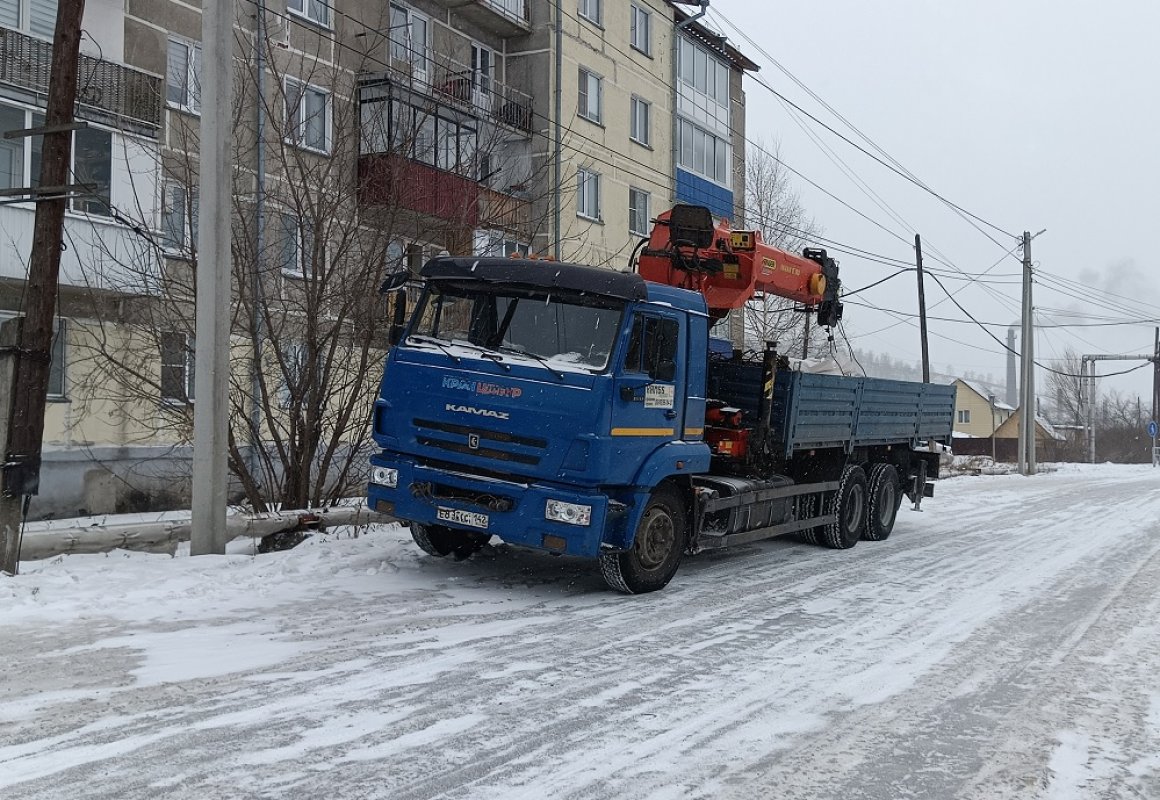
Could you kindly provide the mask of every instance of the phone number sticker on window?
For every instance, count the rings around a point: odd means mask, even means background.
[[[644,404],[645,408],[672,409],[674,406],[674,386],[662,384],[652,384],[645,387],[645,391]]]

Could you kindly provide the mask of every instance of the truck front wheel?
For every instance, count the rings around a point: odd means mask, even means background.
[[[454,554],[457,559],[463,559],[478,551],[490,539],[489,535],[458,530],[439,525],[424,525],[412,522],[410,526],[411,535],[415,542],[425,553],[437,557],[443,557]]]
[[[892,464],[875,464],[871,469],[868,483],[869,513],[863,538],[870,541],[882,541],[888,538],[894,526],[900,504],[901,494],[897,470]]]
[[[848,465],[842,472],[838,489],[827,502],[827,511],[837,517],[836,521],[822,528],[820,539],[825,546],[835,549],[851,549],[861,539],[866,526],[867,510],[867,480],[865,472],[860,466]]]
[[[641,594],[662,589],[671,580],[679,565],[687,542],[686,517],[679,496],[672,488],[666,487],[657,490],[652,494],[637,526],[632,549],[622,553],[607,553],[600,556],[601,573],[610,588],[629,594]]]

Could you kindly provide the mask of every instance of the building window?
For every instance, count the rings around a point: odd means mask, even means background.
[[[167,183],[162,189],[161,235],[163,246],[169,251],[188,251],[196,247],[198,228],[198,195],[195,188],[191,193],[183,184]],[[192,208],[188,203],[192,194]]]
[[[424,80],[428,74],[429,52],[429,32],[430,26],[428,18],[404,6],[392,4],[390,20],[390,57],[392,61],[410,65],[412,76]]]
[[[634,3],[630,8],[630,42],[631,46],[647,55],[651,55],[651,12],[641,6]]]
[[[959,424],[970,424],[971,420],[970,415],[970,409],[964,410],[957,410],[957,419]]]
[[[288,78],[286,82],[286,139],[297,146],[328,154],[330,143],[330,94],[326,90]]]
[[[650,146],[650,124],[651,104],[639,97],[631,97],[630,138],[638,143],[646,146]]]
[[[579,72],[579,93],[578,114],[585,119],[598,123],[602,121],[602,81],[600,77],[580,67]]]
[[[650,209],[650,193],[630,187],[629,192],[629,233],[642,236],[649,236],[649,224],[651,216]]]
[[[482,109],[490,109],[492,105],[493,82],[495,55],[493,51],[473,42],[472,47],[472,79],[473,101],[476,106]]]
[[[474,255],[484,257],[488,256],[507,257],[513,254],[527,256],[530,251],[529,245],[502,231],[488,230],[475,231],[474,240]]]
[[[73,170],[77,183],[92,186],[91,191],[79,195],[73,199],[73,209],[80,212],[96,215],[111,216],[112,139],[110,132],[88,127],[77,130],[74,135],[74,161]]]
[[[26,128],[26,112],[21,109],[0,105],[0,189],[11,189],[24,187],[24,139],[3,139],[4,132]]]
[[[731,155],[731,146],[727,140],[711,133],[687,120],[681,119],[678,124],[678,166],[707,179],[727,187],[731,186],[729,170]]]
[[[0,0],[0,26],[22,31],[44,39],[53,40],[57,13],[57,0]]]
[[[298,219],[294,215],[280,212],[277,216],[278,223],[277,262],[280,271],[287,277],[304,280],[314,277],[325,266],[324,255],[324,248],[316,248],[315,228],[312,222]]]
[[[287,7],[289,12],[305,17],[322,26],[330,28],[330,5],[324,0],[288,0]]]
[[[577,214],[582,217],[597,221],[601,220],[601,199],[600,184],[601,174],[582,168],[577,172]]]
[[[579,4],[578,11],[580,16],[592,22],[597,25],[602,25],[602,0],[579,0]]]
[[[67,393],[66,378],[67,363],[66,348],[67,328],[65,319],[57,318],[52,341],[50,366],[47,390],[47,396],[56,399],[64,399]]]
[[[194,361],[195,345],[193,337],[177,332],[162,332],[161,337],[161,399],[166,402],[187,403],[194,399]]]
[[[200,80],[202,69],[202,50],[201,45],[170,39],[168,45],[167,84],[167,102],[173,107],[195,114],[200,112]]]

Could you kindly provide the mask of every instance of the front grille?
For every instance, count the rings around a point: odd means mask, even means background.
[[[546,439],[449,423],[415,418],[412,423],[419,432],[416,439],[421,446],[501,461],[529,465],[538,465],[549,443]],[[473,448],[470,443],[474,437],[478,444]],[[445,434],[440,436],[431,434]]]

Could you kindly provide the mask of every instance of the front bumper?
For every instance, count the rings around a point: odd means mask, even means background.
[[[515,483],[420,465],[408,458],[382,454],[371,457],[371,466],[398,469],[397,487],[391,488],[371,482],[368,487],[368,506],[404,521],[446,526],[456,529],[499,536],[507,543],[551,552],[594,558],[600,553],[605,530],[621,521],[624,507],[601,493],[534,483]],[[592,506],[589,525],[581,526],[545,519],[545,509],[549,499]]]

